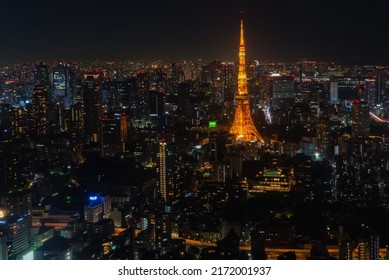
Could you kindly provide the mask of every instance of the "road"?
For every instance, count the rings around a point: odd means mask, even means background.
[[[371,118],[376,121],[376,122],[389,124],[389,120],[379,118],[379,117],[374,114],[374,113],[371,112],[369,113]]]
[[[290,251],[294,251],[298,260],[306,260],[310,255],[310,249],[308,248],[265,248],[265,252],[267,259],[272,260],[276,260],[278,256],[282,254]],[[204,242],[190,239],[185,239],[187,246],[194,246],[199,248],[210,247],[216,247],[215,243]],[[339,250],[337,246],[328,246],[327,248],[330,256],[335,258],[339,258]],[[381,248],[379,255],[382,256],[386,256],[387,250],[386,248]],[[251,251],[251,246],[241,246],[239,250]],[[357,259],[358,250],[354,250],[353,254],[353,258]]]

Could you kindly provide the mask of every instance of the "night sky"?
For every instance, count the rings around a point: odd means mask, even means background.
[[[37,0],[31,1],[9,0],[1,0],[0,9],[0,61],[25,61],[58,59],[77,60],[101,59],[106,60],[151,60],[155,59],[172,60],[201,58],[206,59],[236,60],[238,50],[240,10],[244,10],[247,52],[248,59],[298,59],[303,57],[313,59],[334,59],[359,57],[376,62],[387,62],[389,57],[389,5],[386,1],[370,0],[360,4],[356,1],[344,0],[280,0],[276,1],[250,0],[243,1],[181,0],[140,1],[120,0],[95,1],[87,0]]]

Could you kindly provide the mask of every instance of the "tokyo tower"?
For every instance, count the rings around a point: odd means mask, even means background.
[[[238,80],[238,92],[235,98],[236,106],[235,111],[234,120],[229,132],[236,137],[236,141],[241,142],[261,142],[263,145],[265,142],[264,140],[257,130],[253,122],[250,111],[250,107],[248,95],[247,82],[246,66],[245,55],[245,48],[243,26],[243,20],[241,20],[240,25],[240,38],[239,57]]]

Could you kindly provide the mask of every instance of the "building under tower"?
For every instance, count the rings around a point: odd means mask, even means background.
[[[265,142],[264,140],[257,130],[254,124],[251,116],[249,100],[248,94],[247,79],[246,69],[245,52],[245,47],[243,27],[243,20],[241,20],[240,29],[240,39],[239,56],[238,79],[238,92],[235,98],[236,105],[235,109],[234,120],[232,125],[230,129],[230,134],[235,136],[236,141],[241,142],[261,142],[263,145]]]

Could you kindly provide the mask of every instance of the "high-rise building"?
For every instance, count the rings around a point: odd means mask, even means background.
[[[110,157],[114,156],[123,151],[123,147],[121,134],[120,119],[118,120],[114,118],[104,118],[99,121],[99,135],[98,140],[100,144],[100,155],[103,157]]]
[[[366,96],[367,100],[364,100],[368,103],[370,111],[373,111],[375,106],[377,103],[377,83],[376,79],[370,78],[369,79],[365,79],[366,87],[365,92],[366,90]]]
[[[384,74],[382,72],[378,74],[377,74],[376,78],[377,82],[377,93],[376,100],[377,98],[377,103],[379,103],[383,101],[384,93],[385,95],[386,88],[385,84],[387,79],[386,79]]]
[[[178,84],[182,81],[181,76],[184,76],[184,72],[183,72],[181,64],[176,63],[172,63],[171,68],[171,89],[173,93],[177,93],[178,88]]]
[[[52,80],[53,98],[53,102],[61,104],[61,108],[66,108],[70,107],[73,103],[73,88],[72,73],[70,68],[65,65],[60,61],[57,66],[52,70]]]
[[[0,196],[8,193],[15,190],[19,187],[19,179],[20,179],[18,167],[19,163],[17,156],[13,148],[14,148],[11,141],[0,141]]]
[[[96,223],[101,220],[103,211],[103,205],[100,203],[91,202],[86,206],[84,208],[84,220],[88,223]]]
[[[264,144],[265,142],[262,137],[258,132],[253,122],[251,115],[249,100],[248,96],[247,79],[246,69],[245,52],[245,48],[243,24],[243,20],[241,20],[240,31],[239,63],[238,78],[238,93],[235,98],[236,105],[235,110],[234,120],[232,125],[230,129],[230,134],[235,135],[235,140],[239,142],[243,142],[258,141]]]
[[[157,172],[159,176],[158,181],[160,195],[163,202],[168,202],[167,178],[167,144],[165,140],[161,140],[159,143],[159,157],[158,172]]]
[[[103,210],[104,218],[109,218],[111,217],[112,209],[111,211],[112,206],[111,197],[108,195],[99,195],[99,197],[100,201],[103,206]]]
[[[113,112],[118,108],[120,108],[121,104],[121,92],[119,92],[119,88],[122,92],[123,88],[122,87],[123,84],[119,82],[115,81],[112,81],[104,83],[103,87],[102,96],[102,102],[103,104],[108,106],[108,111],[109,113]]]
[[[177,102],[178,110],[185,113],[187,105],[188,105],[191,88],[191,83],[189,82],[183,82],[185,83],[180,83],[178,86],[178,91]]]
[[[353,103],[352,108],[352,136],[355,138],[363,137],[368,137],[370,133],[370,122],[369,107],[367,102],[359,100],[355,100]]]
[[[127,93],[127,83],[124,81],[118,81],[117,84],[117,92],[119,96],[119,103],[122,108],[128,106],[128,101],[127,103],[123,103],[125,102],[125,97]]]
[[[72,159],[73,162],[81,163],[82,159],[82,151],[84,135],[84,112],[83,107],[81,103],[73,104],[68,111],[67,124],[67,129],[70,134],[70,147]]]
[[[148,119],[148,110],[147,106],[148,102],[148,91],[150,88],[150,76],[148,72],[138,72],[136,78],[136,85],[134,85],[131,81],[132,90],[136,91],[135,92],[135,95],[131,101],[130,108],[131,106],[133,116],[137,119]],[[129,85],[127,82],[127,86]]]
[[[0,140],[2,141],[7,140],[11,140],[12,138],[12,130],[11,132],[12,124],[12,118],[11,118],[13,110],[12,106],[9,104],[0,104]]]
[[[358,252],[358,259],[361,260],[369,260],[369,244],[366,240],[360,239],[358,242],[357,246]]]
[[[342,77],[344,78],[338,78],[337,83],[338,100],[342,101],[347,100],[353,100],[358,99],[358,86],[363,84],[359,79],[347,77]]]
[[[53,68],[52,77],[52,81],[53,95],[56,97],[61,97],[65,96],[66,92],[66,87],[67,73],[66,68],[62,65],[60,64],[56,66],[58,67]]]
[[[167,87],[167,74],[166,69],[162,68],[156,68],[155,70],[154,68],[153,76],[152,80],[151,87],[157,90],[160,90],[165,91]]]
[[[85,115],[84,119],[85,123],[85,133],[88,141],[97,142],[98,129],[99,119],[102,114],[102,81],[101,76],[97,73],[92,73],[88,74],[84,74],[83,79],[83,99]]]
[[[123,107],[129,107],[132,100],[133,102],[137,92],[137,79],[136,77],[132,77],[128,79],[127,79],[124,84],[125,90],[123,91],[121,91],[121,103]]]
[[[233,100],[234,91],[236,87],[236,82],[234,78],[235,76],[236,71],[235,66],[233,63],[226,63],[222,64],[222,79],[223,93],[223,97],[221,101],[223,102],[224,100],[231,101]]]
[[[294,99],[294,77],[290,76],[274,76],[276,77],[272,77],[272,100],[271,102],[273,107],[282,108],[286,108],[292,105],[293,105]]]
[[[14,139],[19,139],[25,137],[27,134],[29,129],[28,124],[28,112],[26,107],[16,107],[18,108],[13,108],[10,119],[11,123],[12,135]]]
[[[349,240],[346,240],[339,244],[339,259],[342,260],[352,260],[353,258],[353,251],[354,249],[353,242]]]
[[[34,80],[34,84],[49,87],[49,74],[47,65],[41,62],[42,63],[34,64],[33,67],[33,72]]]
[[[174,142],[168,141],[163,139],[159,141],[159,148],[157,158],[157,181],[159,193],[162,201],[168,207],[177,203],[180,196],[184,191],[184,180],[182,164],[180,162],[181,158],[177,147]],[[167,212],[169,211],[165,209]]]
[[[165,112],[164,108],[165,104],[165,92],[160,90],[150,90],[149,93],[149,112],[150,120],[155,122],[155,124],[162,120]]]
[[[48,87],[41,85],[36,85],[33,91],[32,104],[32,115],[34,126],[32,129],[32,134],[37,135],[42,135],[48,133],[49,125],[49,100]]]
[[[122,146],[123,146],[122,149],[123,153],[125,150],[125,145],[127,141],[128,137],[127,119],[127,117],[125,113],[123,112],[120,117],[120,134]]]
[[[210,83],[211,83],[211,74],[210,65],[203,65],[201,72],[201,82],[205,84]]]
[[[8,230],[7,239],[7,243],[10,244],[8,251],[8,259],[21,259],[23,255],[29,251],[30,247],[30,222],[27,216],[22,216],[18,218],[12,218],[6,222],[8,223],[7,232]]]
[[[171,234],[171,229],[170,216],[167,212],[165,214],[152,217],[152,223],[153,230],[155,233],[155,244],[156,248],[160,248],[163,247],[164,243],[168,242],[170,240]]]
[[[2,235],[0,235],[0,260],[7,260],[8,258],[8,253],[7,246],[6,237]],[[0,227],[2,226],[3,222],[3,221],[0,220]],[[0,230],[1,232],[1,228]]]
[[[19,80],[23,83],[28,83],[32,81],[32,69],[31,65],[27,64],[23,64],[21,67]]]
[[[338,103],[338,85],[337,81],[331,81],[330,84],[330,104],[333,105]]]
[[[379,247],[380,244],[379,239],[379,235],[376,233],[372,233],[369,237],[369,259],[372,260],[378,260],[379,258]]]
[[[317,139],[317,143],[318,151],[322,157],[329,157],[331,152],[330,139],[330,120],[327,118],[319,118],[317,122],[316,133]]]
[[[103,196],[105,195],[97,194],[99,195],[93,195],[89,196],[89,202],[84,208],[84,220],[88,223],[92,223],[92,224],[96,223],[100,221],[104,218],[110,218],[111,214],[111,198],[107,195]]]
[[[7,254],[9,259],[21,259],[23,255],[30,250],[30,239],[31,217],[32,202],[31,193],[28,191],[15,191],[5,196],[0,196],[0,237],[5,237],[7,244]]]
[[[3,205],[4,203],[7,215],[7,216],[16,217],[21,217],[28,216],[31,214],[32,204],[32,195],[30,191],[26,190],[21,191],[17,190],[12,190],[12,192],[5,197],[5,204],[3,198]]]

